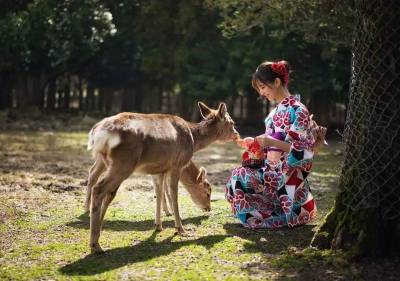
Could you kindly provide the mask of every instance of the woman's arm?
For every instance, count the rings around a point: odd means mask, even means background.
[[[260,135],[255,138],[258,143],[264,148],[265,147],[275,147],[285,152],[289,152],[291,147],[291,144],[284,141],[278,140],[265,135]]]

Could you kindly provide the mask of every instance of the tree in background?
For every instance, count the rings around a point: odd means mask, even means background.
[[[294,90],[299,92],[310,109],[315,115],[320,123],[328,125],[332,128],[337,125],[330,123],[328,112],[335,112],[337,103],[345,103],[348,86],[348,79],[350,75],[350,51],[353,13],[351,1],[341,1],[341,5],[331,0],[318,1],[306,0],[284,1],[273,0],[269,1],[230,1],[224,0],[210,1],[206,0],[207,6],[220,12],[223,20],[218,24],[224,35],[229,38],[244,38],[249,37],[256,42],[262,42],[253,47],[252,51],[263,52],[261,59],[252,62],[256,66],[261,60],[270,59],[285,59],[289,61],[294,69],[292,85]]]
[[[342,42],[316,40],[339,29],[346,29],[347,17],[341,26],[330,27],[325,18],[333,18],[340,11],[326,12],[334,1],[325,0],[326,8],[321,8],[316,1],[268,1],[267,6],[264,1],[216,1],[194,0],[189,1],[133,0],[92,0],[83,2],[75,0],[49,0],[21,1],[1,5],[0,34],[0,54],[3,59],[0,63],[0,109],[16,106],[21,109],[33,107],[56,111],[78,110],[83,111],[96,111],[106,114],[117,111],[162,112],[174,113],[193,120],[199,118],[194,106],[197,99],[212,103],[224,100],[236,113],[235,118],[240,124],[263,127],[262,120],[269,107],[259,102],[250,84],[250,77],[256,67],[262,60],[285,58],[293,65],[293,86],[303,97],[303,101],[311,106],[322,124],[330,121],[328,113],[334,111],[336,103],[343,103],[348,82],[350,49],[344,36],[337,36]]]

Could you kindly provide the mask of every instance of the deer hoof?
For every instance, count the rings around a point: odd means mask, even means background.
[[[162,231],[163,229],[162,225],[160,224],[155,224],[155,227],[156,231]]]
[[[165,212],[165,215],[169,217],[170,216],[172,216],[172,213],[168,212]]]
[[[99,254],[104,253],[104,251],[99,244],[100,243],[93,243],[95,244],[91,244],[90,249],[91,247],[91,254]]]
[[[183,227],[182,226],[180,227],[176,227],[176,230],[175,235],[185,236],[186,233]]]

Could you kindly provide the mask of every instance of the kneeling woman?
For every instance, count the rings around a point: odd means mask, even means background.
[[[265,120],[266,130],[265,134],[254,138],[246,138],[237,142],[243,148],[251,149],[253,153],[262,155],[261,161],[250,159],[244,161],[242,166],[233,170],[225,189],[225,195],[232,208],[233,213],[245,227],[254,228],[277,228],[285,226],[291,227],[309,222],[316,216],[316,205],[306,178],[312,169],[313,148],[325,139],[326,128],[317,126],[311,119],[307,109],[300,101],[298,97],[290,95],[287,86],[289,78],[289,67],[286,61],[279,62],[265,62],[258,66],[252,78],[252,85],[261,96],[265,97],[270,101],[276,101],[277,105],[270,113]]]

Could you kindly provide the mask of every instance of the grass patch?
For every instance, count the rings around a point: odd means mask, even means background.
[[[0,136],[0,154],[3,160],[0,164],[0,252],[0,280],[219,280],[334,280],[351,280],[360,276],[360,270],[354,270],[342,253],[309,249],[308,246],[317,227],[333,203],[339,171],[340,156],[336,151],[342,149],[338,143],[332,143],[315,158],[314,171],[310,178],[310,183],[319,208],[319,215],[313,223],[292,229],[283,229],[274,231],[262,230],[253,231],[241,227],[231,215],[229,204],[224,200],[223,187],[230,172],[240,161],[240,150],[232,144],[221,145],[217,144],[195,154],[194,162],[207,168],[209,181],[213,184],[212,211],[206,214],[196,208],[184,190],[180,188],[179,202],[183,223],[188,233],[187,237],[175,236],[172,217],[163,217],[164,231],[154,232],[155,200],[149,177],[133,175],[123,183],[106,216],[100,242],[107,252],[102,255],[88,255],[89,223],[88,216],[83,214],[83,206],[87,171],[92,163],[91,155],[85,150],[87,132],[2,132]]]

